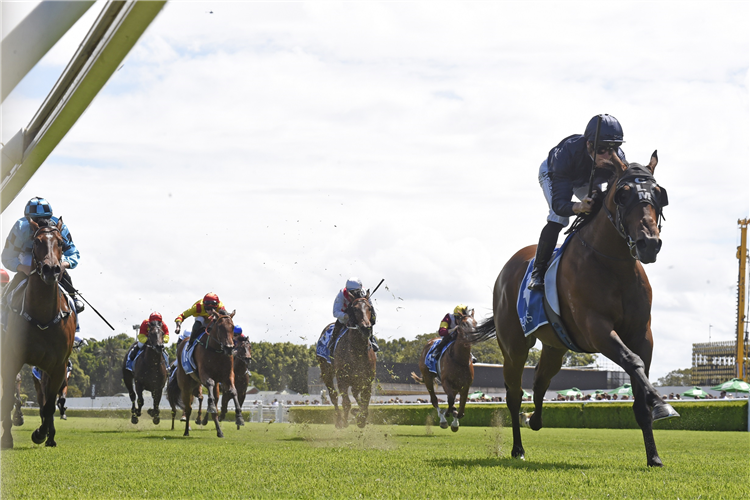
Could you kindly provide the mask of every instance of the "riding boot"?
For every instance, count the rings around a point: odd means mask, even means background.
[[[344,324],[336,320],[334,327],[331,337],[328,343],[328,348],[329,354],[332,358],[334,348],[337,340],[344,326]]]
[[[370,336],[369,340],[371,344],[373,352],[377,353],[378,352],[380,351],[378,344],[377,344],[375,339],[374,334]]]
[[[548,222],[546,226],[542,230],[536,252],[534,265],[527,289],[540,291],[544,289],[544,277],[550,260],[555,249],[559,233],[563,227],[560,223]]]
[[[203,331],[202,325],[200,326],[196,324],[191,331],[191,333],[188,344],[188,348],[192,346],[194,342],[198,339]]]
[[[63,274],[60,280],[60,284],[64,290],[68,293],[73,300],[77,314],[80,314],[85,308],[83,301],[77,296],[77,291],[73,285],[71,278],[69,274],[66,270]]]
[[[134,361],[140,349],[137,345],[136,345],[131,348],[131,349],[128,355],[128,362],[131,363]]]

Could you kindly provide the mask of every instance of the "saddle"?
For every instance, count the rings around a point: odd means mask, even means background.
[[[330,364],[332,364],[332,352],[330,352],[328,346],[335,326],[335,322],[326,328],[319,338],[316,348],[316,355],[321,357],[326,360]],[[334,351],[339,342],[348,331],[348,327],[344,327],[340,333],[333,348]]]
[[[28,277],[19,282],[15,288],[7,290],[3,297],[3,306],[4,312],[12,312],[21,316],[33,325],[38,327],[40,330],[44,330],[58,323],[69,315],[73,314],[76,320],[76,332],[79,331],[78,319],[74,301],[66,291],[58,284],[59,293],[66,299],[67,305],[67,310],[63,306],[61,310],[50,323],[42,324],[28,314],[25,310],[25,294],[28,283]],[[7,314],[3,314],[2,325],[4,329],[7,325]]]
[[[435,341],[426,354],[425,359],[425,364],[427,369],[431,372],[437,375],[438,379],[442,378],[441,377],[440,370],[440,360],[449,347],[456,341],[452,340],[445,345],[438,353],[437,347],[440,343]]]

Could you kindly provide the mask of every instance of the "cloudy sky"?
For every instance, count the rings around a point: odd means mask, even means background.
[[[750,50],[748,2],[644,2],[169,2],[95,101],[2,216],[4,236],[32,196],[45,196],[68,225],[81,252],[81,264],[71,274],[86,298],[122,333],[156,309],[171,319],[209,291],[217,292],[252,340],[312,343],[332,317],[332,300],[351,274],[373,288],[382,277],[388,287],[377,291],[378,337],[389,339],[435,331],[442,316],[460,302],[473,306],[481,318],[491,313],[492,286],[505,261],[520,248],[536,242],[548,211],[536,178],[539,164],[564,136],[581,132],[592,115],[609,112],[623,123],[628,160],[646,163],[653,149],[660,150],[656,178],[670,193],[659,261],[646,267],[654,292],[652,317],[655,345],[652,379],[691,365],[691,343],[735,339],[738,219],[747,217],[750,206],[748,67]],[[2,142],[30,121],[104,4],[98,1],[13,92],[2,108]],[[89,310],[81,318],[82,335],[102,339],[113,332]],[[3,3],[5,31],[35,3]]]

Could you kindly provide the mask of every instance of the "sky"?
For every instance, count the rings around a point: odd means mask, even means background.
[[[750,213],[748,65],[750,50],[749,2],[651,2],[169,2],[93,103],[1,217],[4,236],[32,196],[45,196],[69,227],[82,258],[71,275],[84,296],[116,328],[114,333],[89,309],[80,316],[82,336],[100,339],[132,329],[155,310],[171,320],[210,290],[217,293],[252,340],[312,344],[332,318],[332,301],[349,276],[359,276],[369,289],[386,279],[373,298],[378,312],[377,338],[392,339],[436,331],[442,317],[459,303],[469,304],[480,319],[491,315],[493,283],[506,261],[519,249],[537,241],[548,210],[537,180],[538,165],[562,138],[583,131],[589,119],[600,112],[615,115],[623,125],[627,159],[645,164],[654,150],[660,151],[655,179],[670,192],[658,261],[645,267],[653,289],[652,326],[655,341],[652,381],[672,370],[690,367],[692,343],[735,340],[739,233],[736,221]],[[30,121],[103,6],[99,0],[24,79],[3,104],[1,140],[5,142]],[[4,33],[36,4],[3,2]]]

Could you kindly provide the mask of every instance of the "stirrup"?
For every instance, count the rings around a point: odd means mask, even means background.
[[[76,311],[77,315],[84,311],[85,307],[83,302],[76,297],[74,299],[73,297],[74,304]]]

